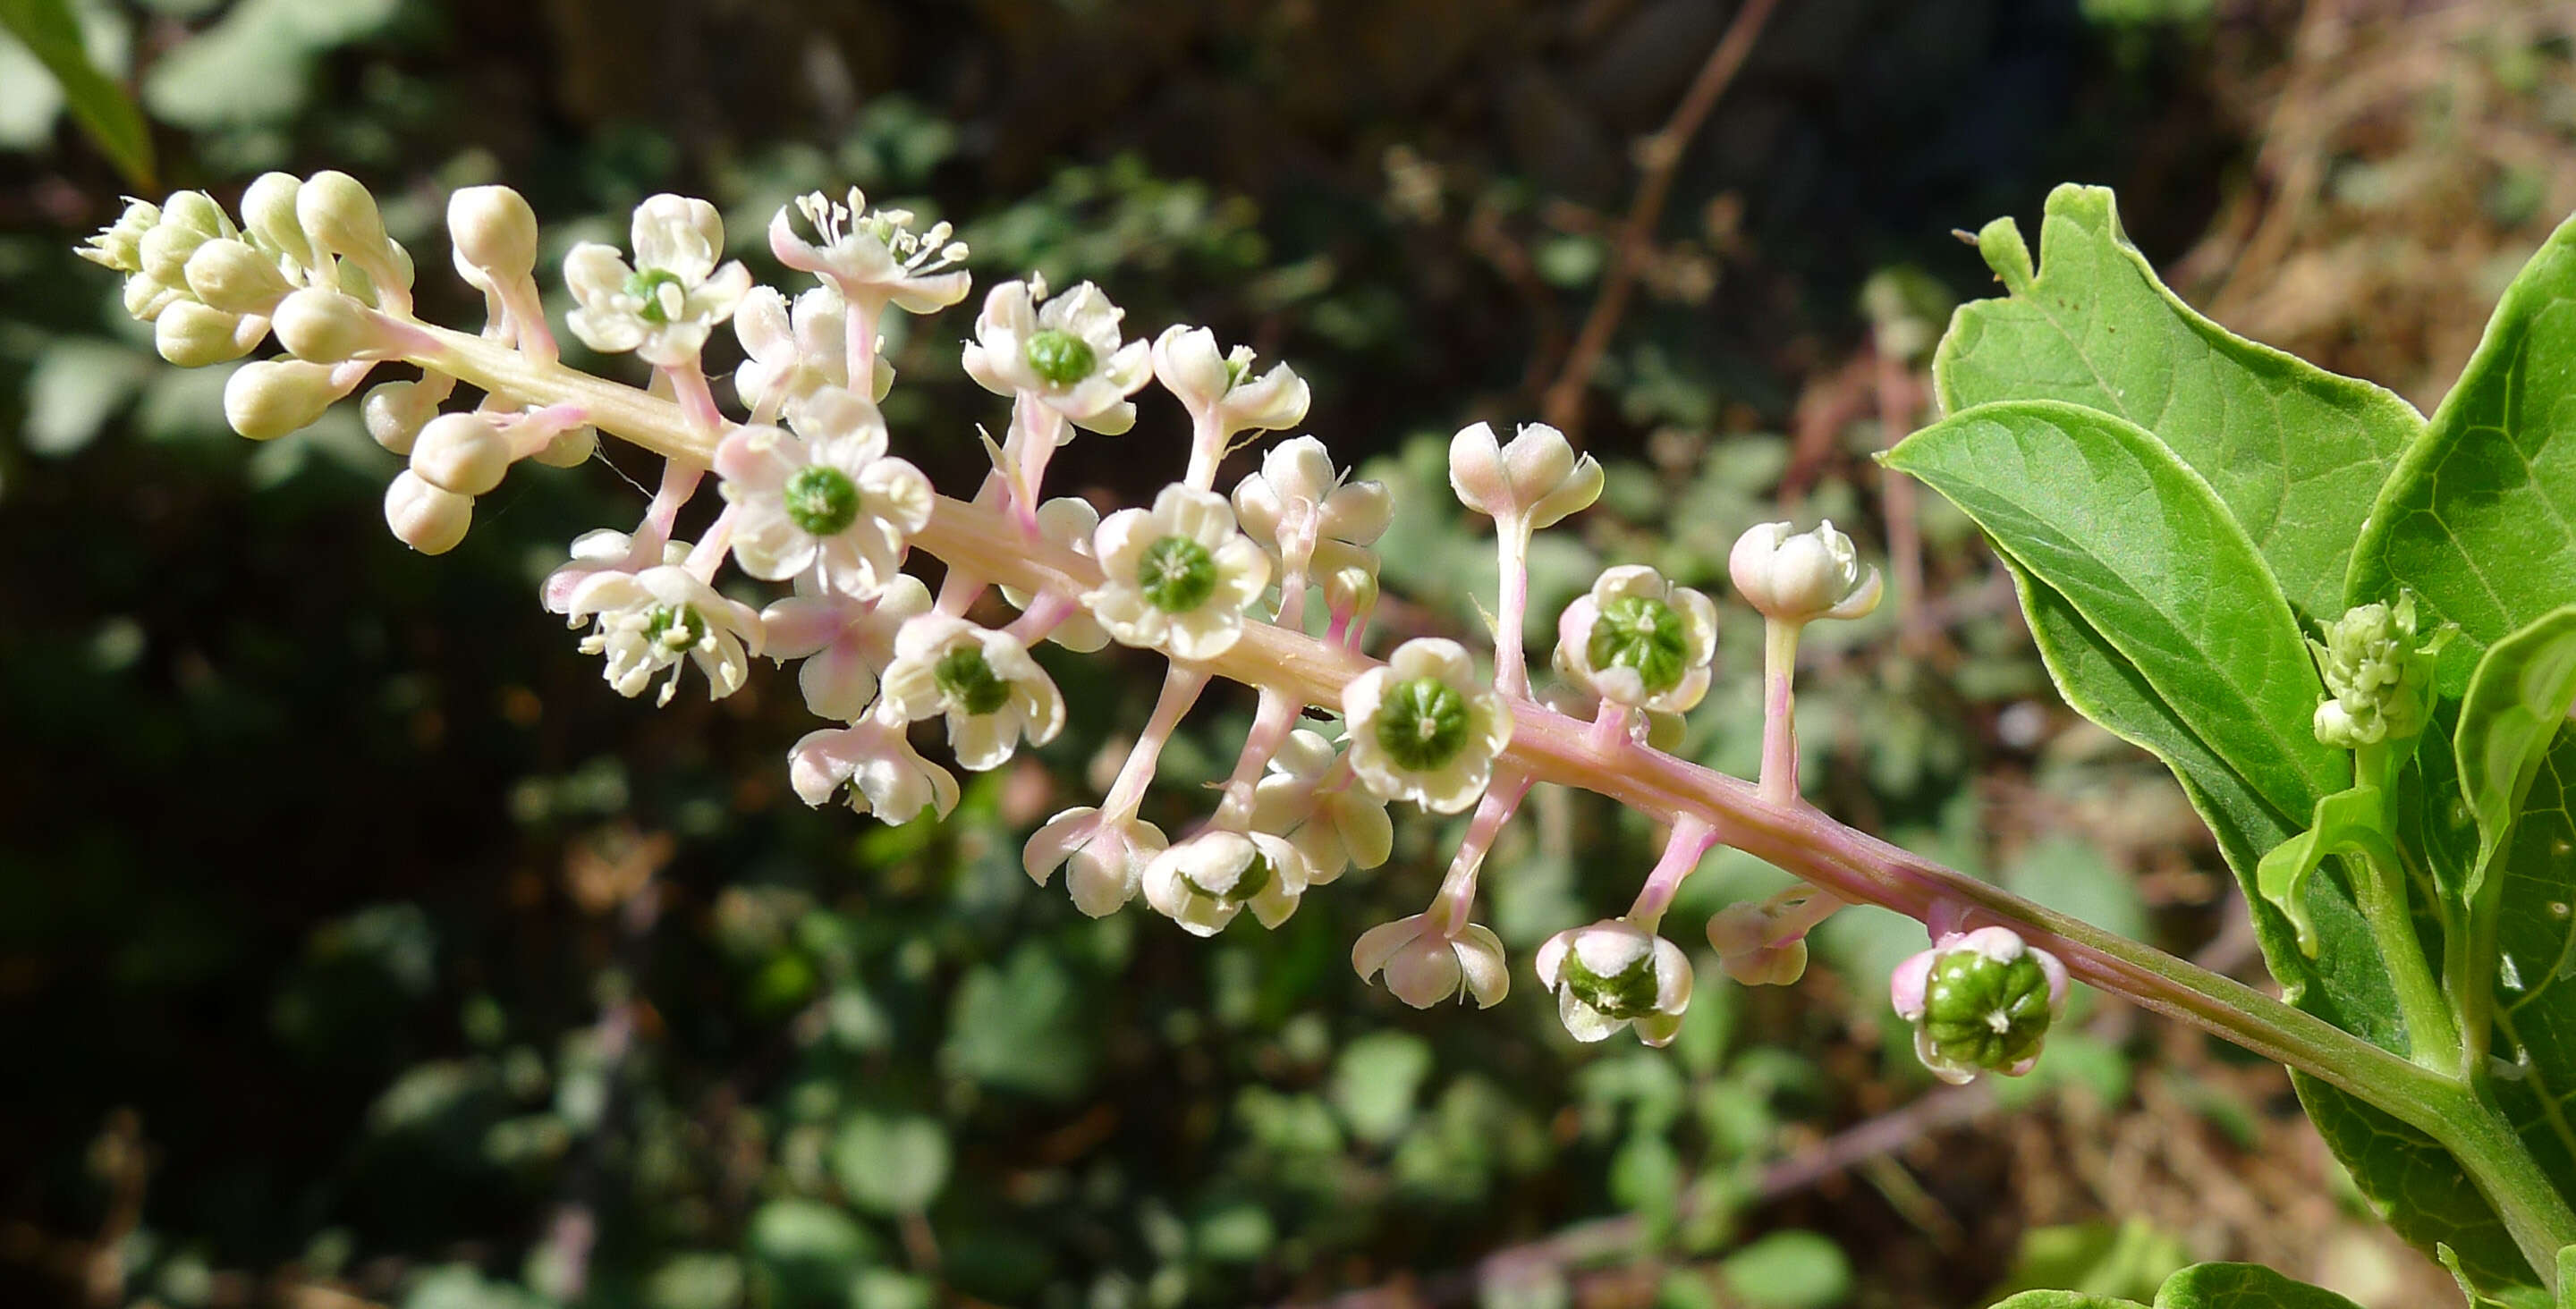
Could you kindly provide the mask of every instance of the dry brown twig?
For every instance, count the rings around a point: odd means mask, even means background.
[[[1612,243],[1600,293],[1578,333],[1557,376],[1541,399],[1543,418],[1580,445],[1579,418],[1583,395],[1623,315],[1669,194],[1681,156],[1744,63],[1775,5],[1775,0],[1744,0],[1692,83],[1662,128],[1635,143],[1640,175],[1634,200]]]

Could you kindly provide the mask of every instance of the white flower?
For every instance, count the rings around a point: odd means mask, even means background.
[[[1039,885],[1045,885],[1058,866],[1066,869],[1066,887],[1077,907],[1091,917],[1103,917],[1118,910],[1138,893],[1146,865],[1169,846],[1162,830],[1131,815],[1118,819],[1106,819],[1096,807],[1078,807],[1061,811],[1029,839],[1023,851],[1023,868]]]
[[[748,655],[760,652],[764,635],[758,612],[727,598],[675,562],[635,569],[626,557],[630,544],[624,534],[593,532],[575,542],[575,562],[548,579],[548,607],[566,615],[574,628],[595,619],[595,631],[578,646],[582,653],[606,655],[605,678],[620,695],[637,697],[662,670],[671,670],[655,703],[668,704],[676,690],[683,656],[695,663],[709,682],[711,699],[737,691],[746,677]],[[686,546],[674,541],[667,552],[685,558]]]
[[[811,571],[796,578],[796,594],[774,601],[762,612],[767,654],[777,661],[800,659],[799,684],[808,709],[820,717],[852,723],[864,715],[877,690],[878,677],[892,658],[895,638],[904,622],[931,609],[931,597],[921,581],[898,573],[869,600],[825,589]]]
[[[1650,1046],[1664,1046],[1676,1035],[1693,985],[1689,960],[1677,946],[1620,918],[1559,932],[1541,945],[1536,962],[1542,984],[1557,994],[1560,1018],[1569,1033],[1581,1042],[1598,1042],[1633,1024],[1640,1039]]]
[[[881,676],[882,712],[906,723],[944,714],[950,742],[962,767],[976,771],[989,770],[1010,759],[1023,735],[1035,746],[1050,742],[1064,725],[1064,704],[1057,688],[1016,637],[934,611],[909,619],[897,634],[895,659]]]
[[[1592,504],[1602,488],[1605,473],[1591,455],[1576,456],[1562,432],[1547,424],[1523,424],[1508,446],[1500,446],[1490,425],[1479,421],[1454,435],[1448,459],[1452,489],[1464,505],[1499,521],[1515,520],[1531,530],[1542,529]]]
[[[1275,928],[1293,913],[1309,881],[1303,858],[1287,841],[1271,835],[1214,829],[1194,836],[1155,855],[1143,870],[1142,889],[1149,904],[1196,936],[1214,936],[1248,905],[1263,926]]]
[[[848,389],[845,304],[839,292],[827,283],[798,295],[792,305],[775,288],[755,286],[744,298],[733,316],[733,330],[747,357],[733,375],[737,396],[745,408],[795,417],[806,399],[825,388]],[[873,372],[872,399],[881,402],[891,387],[895,370],[880,359]]]
[[[1364,981],[1382,971],[1389,990],[1410,1006],[1423,1010],[1457,995],[1472,996],[1480,1008],[1489,1008],[1507,995],[1509,985],[1502,944],[1491,930],[1475,923],[1462,925],[1455,936],[1444,935],[1434,926],[1430,914],[1418,914],[1372,928],[1360,936],[1352,952],[1352,964]]]
[[[1191,415],[1223,437],[1246,429],[1281,430],[1302,421],[1310,405],[1309,387],[1284,362],[1256,378],[1251,374],[1255,355],[1249,347],[1239,345],[1222,356],[1209,329],[1174,326],[1166,329],[1152,344],[1154,376],[1181,401]]]
[[[781,208],[768,227],[772,253],[788,267],[825,277],[851,302],[881,306],[890,303],[916,315],[934,312],[963,300],[969,288],[969,273],[952,267],[970,254],[964,243],[949,240],[952,228],[943,221],[918,234],[910,230],[915,215],[902,209],[867,210],[863,193],[853,186],[842,204],[817,191],[798,198],[791,207],[815,229],[820,243],[807,242],[796,233],[788,208]]]
[[[1093,558],[1093,539],[1099,524],[1099,513],[1090,503],[1078,497],[1062,497],[1041,503],[1035,516],[1041,537],[1086,559]],[[1076,653],[1094,653],[1109,644],[1110,636],[1087,611],[1077,610],[1061,620],[1045,638]],[[1032,601],[1028,593],[1006,585],[1001,589],[1006,600],[1024,611]]]
[[[738,261],[717,265],[724,247],[721,219],[709,202],[660,193],[644,201],[633,213],[631,238],[636,261],[631,268],[612,246],[587,242],[575,246],[564,259],[564,279],[579,305],[568,316],[569,327],[592,349],[606,353],[634,352],[656,366],[675,367],[695,358],[714,326],[730,316],[751,286],[750,272]]]
[[[1348,552],[1370,553],[1366,550],[1386,531],[1391,518],[1391,501],[1384,485],[1373,481],[1346,483],[1321,442],[1308,435],[1280,443],[1266,453],[1261,469],[1240,481],[1231,500],[1243,531],[1279,558],[1287,571],[1306,574],[1324,541],[1338,543]]]
[[[746,574],[781,581],[818,568],[827,587],[853,596],[868,597],[898,574],[907,536],[928,523],[936,497],[926,477],[909,462],[886,455],[887,433],[875,406],[846,391],[826,388],[813,394],[794,421],[798,435],[770,426],[737,426],[718,448],[714,466],[722,478],[721,492],[737,513],[731,549]]]
[[[1495,756],[1509,743],[1514,723],[1503,697],[1476,678],[1467,651],[1453,640],[1417,637],[1397,647],[1387,664],[1364,673],[1346,686],[1341,707],[1348,724],[1350,765],[1370,790],[1389,800],[1409,800],[1436,812],[1457,813],[1472,805],[1488,784]]]
[[[1859,564],[1851,541],[1826,519],[1808,533],[1792,533],[1787,521],[1760,524],[1743,533],[1729,554],[1729,572],[1738,591],[1748,603],[1773,621],[1801,623],[1820,618],[1850,619],[1872,612],[1881,598],[1882,584],[1877,568]]]
[[[1150,345],[1141,340],[1120,342],[1121,311],[1088,281],[1050,300],[1041,279],[1001,283],[990,289],[976,325],[976,339],[964,347],[964,367],[977,382],[999,395],[1030,395],[1078,427],[1105,434],[1121,434],[1134,424],[1135,406],[1126,399],[1151,377]]]
[[[1269,578],[1269,558],[1235,528],[1234,516],[1222,496],[1173,483],[1159,492],[1151,510],[1124,509],[1103,520],[1094,537],[1094,551],[1105,575],[1102,584],[1081,598],[1109,635],[1125,645],[1162,648],[1177,658],[1202,661],[1224,653],[1242,634],[1242,607],[1260,595]]]
[[[1561,615],[1554,665],[1563,676],[1601,697],[1629,707],[1668,713],[1682,713],[1697,705],[1709,686],[1716,639],[1716,608],[1707,596],[1695,590],[1670,584],[1652,567],[1625,564],[1605,570],[1588,593],[1574,601]]]
[[[1287,838],[1307,859],[1310,885],[1334,882],[1350,864],[1373,869],[1385,861],[1392,849],[1392,827],[1384,800],[1348,782],[1328,790],[1321,788],[1337,759],[1336,747],[1316,731],[1295,729],[1269,761],[1267,774],[1256,784],[1250,827]]]
[[[790,780],[796,792],[810,806],[820,806],[845,784],[850,788],[849,802],[857,812],[872,813],[889,824],[899,825],[919,816],[925,808],[935,809],[937,817],[946,818],[959,799],[959,785],[948,771],[922,758],[910,745],[900,725],[873,718],[842,728],[819,729],[800,739],[790,750]]]

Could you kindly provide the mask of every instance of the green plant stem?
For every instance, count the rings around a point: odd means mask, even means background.
[[[1602,740],[1588,725],[1515,695],[1510,701],[1517,727],[1502,762],[1536,780],[1597,792],[1666,822],[1693,815],[1727,843],[1851,902],[1876,904],[1921,920],[1958,913],[2009,927],[2064,961],[2073,976],[2340,1088],[2424,1132],[2453,1154],[2486,1194],[2543,1280],[2555,1282],[2557,1249],[2576,1242],[2576,1217],[2499,1113],[2459,1078],[2417,1064],[2232,979],[2031,903],[1837,822],[1803,801],[1767,799],[1755,784],[1620,739]],[[595,426],[673,460],[704,466],[712,461],[716,435],[689,424],[679,406],[635,388],[527,359],[506,346],[434,326],[400,323],[401,356],[490,390],[538,403],[579,405]],[[1003,512],[942,496],[914,544],[954,567],[1030,592],[1081,593],[1099,580],[1095,564],[1068,549],[1025,538]],[[1203,666],[1214,674],[1337,710],[1343,687],[1378,661],[1276,624],[1249,623],[1237,644]]]
[[[2362,850],[2353,884],[2376,947],[2389,976],[2407,1032],[2411,1056],[2416,1063],[2457,1077],[2463,1073],[2461,1042],[2449,1001],[2427,962],[2409,907],[2404,870],[2393,848],[2375,833],[2373,839],[2354,841]]]

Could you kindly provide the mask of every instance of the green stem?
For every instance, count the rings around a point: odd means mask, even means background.
[[[2374,942],[2388,973],[2407,1032],[2411,1056],[2417,1064],[2457,1077],[2463,1072],[2460,1036],[2449,1002],[2426,960],[2408,901],[2405,873],[2395,851],[2381,833],[2354,834],[2351,843],[2361,849],[2360,876],[2351,878]]]

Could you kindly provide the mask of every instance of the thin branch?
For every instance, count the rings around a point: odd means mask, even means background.
[[[1576,438],[1582,397],[1625,311],[1638,270],[1664,209],[1679,161],[1723,93],[1740,70],[1775,4],[1775,0],[1745,0],[1662,129],[1636,143],[1641,175],[1631,207],[1611,247],[1601,292],[1580,330],[1558,376],[1542,398],[1541,411],[1548,422]]]

